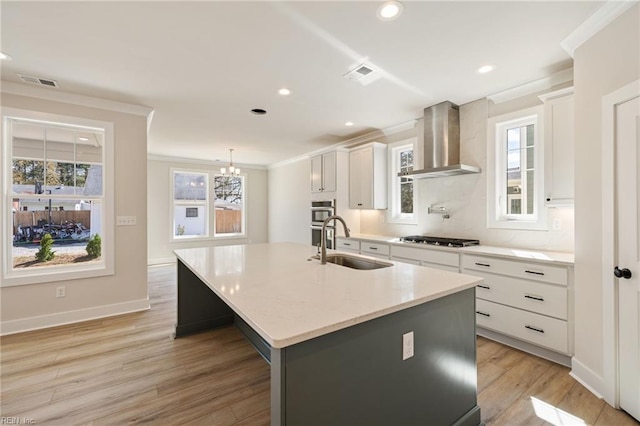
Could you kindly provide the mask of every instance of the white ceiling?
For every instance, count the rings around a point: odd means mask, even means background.
[[[1,50],[13,58],[2,62],[2,80],[19,82],[16,72],[59,81],[59,90],[152,107],[155,111],[149,134],[148,151],[153,154],[197,159],[228,160],[228,148],[234,148],[234,162],[266,165],[302,154],[378,129],[382,129],[420,117],[424,108],[447,99],[461,104],[535,80],[572,66],[572,60],[559,43],[603,4],[603,2],[571,1],[428,2],[404,1],[404,12],[397,20],[382,22],[375,17],[380,1],[254,2],[17,2],[1,1]],[[378,68],[384,77],[366,86],[342,78],[350,69],[364,61]],[[475,69],[487,63],[495,64],[495,72],[480,76]],[[251,108],[265,108],[269,114],[260,117],[250,113]],[[282,87],[289,87],[293,93],[286,98],[276,93]],[[356,124],[346,128],[346,120]]]

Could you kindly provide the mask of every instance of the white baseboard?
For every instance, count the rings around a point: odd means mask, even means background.
[[[149,258],[147,263],[148,265],[149,266],[165,264],[175,264],[177,261],[175,256],[171,256],[173,257],[155,258]]]
[[[83,309],[27,318],[1,322],[0,325],[0,335],[6,335],[36,330],[85,321],[129,313],[141,311],[150,309],[149,298],[136,300],[126,302]]]
[[[586,366],[582,363],[574,356],[572,359],[570,376],[572,377],[586,388],[598,398],[603,399],[602,393],[598,390],[604,389],[604,381],[602,377]]]

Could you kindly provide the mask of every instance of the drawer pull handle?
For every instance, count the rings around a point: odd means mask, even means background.
[[[544,330],[542,329],[527,325],[525,325],[525,328],[541,333],[544,333]]]
[[[351,246],[351,243],[343,243],[344,246]]]
[[[490,264],[475,262],[475,265],[480,266],[486,267],[490,267],[491,266]]]
[[[369,247],[369,249],[373,250],[377,250],[379,248],[375,247]]]
[[[490,290],[490,287],[488,286],[481,285],[477,285],[477,287],[488,290]]]
[[[480,311],[476,311],[476,313],[484,316],[488,317],[492,316],[488,313],[482,312]]]
[[[536,296],[534,296],[526,294],[524,297],[526,298],[535,300],[540,301],[544,301],[544,298]]]
[[[535,271],[525,270],[526,273],[537,275],[543,276],[546,275],[542,272]]]

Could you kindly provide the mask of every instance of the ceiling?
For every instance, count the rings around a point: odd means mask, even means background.
[[[393,21],[380,21],[376,16],[379,1],[207,2],[121,2],[0,2],[1,50],[13,58],[2,62],[2,80],[19,82],[16,72],[58,81],[59,88],[46,88],[151,107],[155,110],[148,139],[148,153],[166,156],[228,161],[228,148],[234,148],[235,163],[266,165],[326,147],[378,129],[383,129],[421,117],[423,108],[447,100],[462,104],[545,77],[572,66],[572,59],[559,44],[604,2],[570,1],[425,2],[405,1],[403,14]],[[345,79],[343,75],[362,62],[371,65],[381,77],[367,85]],[[495,71],[484,75],[475,72],[482,64],[495,64]],[[283,86],[293,91],[288,97],[277,94]],[[256,107],[268,112],[260,117],[249,112]]]

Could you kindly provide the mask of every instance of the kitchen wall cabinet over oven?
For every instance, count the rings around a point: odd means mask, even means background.
[[[311,193],[329,192],[333,192],[337,190],[336,174],[337,176],[336,154],[335,150],[323,154],[317,155],[311,158]]]
[[[349,152],[349,207],[353,209],[387,209],[387,145],[380,143],[374,142],[360,147],[355,148]]]
[[[539,96],[544,103],[544,137],[545,153],[544,157],[545,177],[545,188],[544,193],[546,206],[551,207],[574,206],[574,159],[575,153],[574,130],[574,115],[573,86]]]

